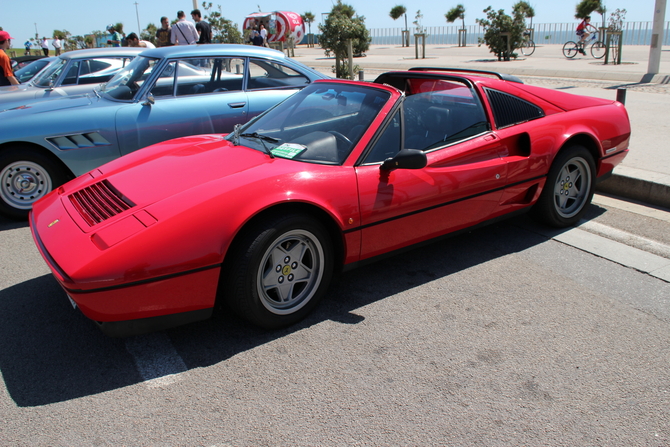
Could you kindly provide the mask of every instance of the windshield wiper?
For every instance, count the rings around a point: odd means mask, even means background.
[[[259,134],[256,132],[251,133],[244,133],[235,136],[238,137],[253,138],[259,140],[263,146],[264,150],[271,158],[275,158],[270,149],[266,146],[265,142],[277,143],[281,140],[275,138]]]

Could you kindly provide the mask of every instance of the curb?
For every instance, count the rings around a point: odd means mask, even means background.
[[[670,175],[652,172],[639,169],[621,166],[617,166],[614,171],[613,175],[608,179],[600,183],[596,186],[596,190],[621,197],[638,201],[648,204],[666,208],[670,208]]]

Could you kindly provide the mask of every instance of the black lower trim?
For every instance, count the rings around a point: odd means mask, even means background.
[[[342,271],[345,272],[388,258],[435,243],[439,241],[447,239],[483,227],[526,213],[531,209],[531,205],[517,210],[513,211],[491,219],[481,222],[478,224],[439,236],[414,244],[379,255],[359,261],[354,262],[343,266]]]
[[[63,287],[67,292],[74,294],[81,294],[96,293],[105,291],[114,290],[132,287],[149,283],[160,281],[203,271],[215,268],[219,268],[223,264],[216,264],[208,266],[173,274],[161,276],[144,280],[137,281],[120,285],[86,290],[78,289],[74,289]]]
[[[411,216],[443,207],[482,196],[522,184],[536,181],[546,177],[546,175],[542,175],[532,178],[520,181],[497,188],[480,193],[447,202],[442,203],[407,213],[371,223],[359,226],[355,228],[348,229],[342,232],[345,234],[376,226],[382,224]]]
[[[127,337],[166,329],[194,322],[208,319],[212,316],[213,308],[204,309],[161,316],[138,319],[114,322],[96,322],[102,332],[111,337]]]

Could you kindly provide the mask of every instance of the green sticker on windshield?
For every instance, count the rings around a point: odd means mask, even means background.
[[[303,145],[292,143],[285,143],[270,150],[274,156],[291,159],[295,157],[307,149],[307,147]]]

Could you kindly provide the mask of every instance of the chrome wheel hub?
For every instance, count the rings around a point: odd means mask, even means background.
[[[47,194],[52,188],[51,178],[43,167],[38,164],[27,161],[20,161],[7,165],[0,173],[0,197],[7,203],[14,208],[19,209],[30,209],[35,201]]]
[[[575,215],[581,210],[585,203],[591,187],[591,171],[586,161],[580,157],[575,157],[567,162],[561,170],[554,188],[554,204],[559,215],[565,218],[569,218]]]

